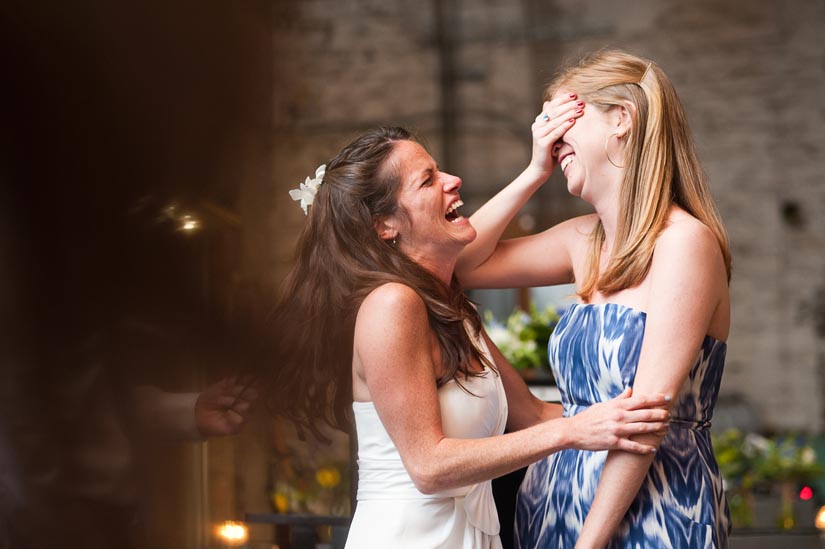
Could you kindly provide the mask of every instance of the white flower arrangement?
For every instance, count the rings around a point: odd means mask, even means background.
[[[551,306],[542,311],[537,310],[532,304],[529,311],[515,310],[503,323],[495,319],[489,310],[485,316],[485,327],[491,339],[511,364],[517,369],[541,369],[549,372],[549,366],[547,356],[547,343],[558,319],[558,311]]]
[[[299,202],[306,216],[308,213],[308,207],[311,206],[321,184],[322,184],[326,169],[326,164],[317,167],[314,178],[307,177],[304,182],[299,184],[299,188],[290,190],[289,194],[292,199]]]

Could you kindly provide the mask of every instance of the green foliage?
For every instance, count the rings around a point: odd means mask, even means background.
[[[713,436],[714,453],[725,481],[734,527],[754,527],[753,494],[757,490],[763,493],[779,491],[781,501],[776,525],[784,529],[793,528],[795,524],[793,500],[797,485],[803,483],[810,484],[824,472],[817,460],[816,453],[807,438],[787,434],[768,437],[753,433],[745,434],[735,428]]]
[[[713,435],[714,452],[722,474],[729,483],[749,488],[756,484],[762,484],[788,481],[801,482],[810,482],[823,473],[823,469],[817,462],[816,452],[804,437],[789,435],[781,435],[766,437],[754,433],[744,434],[734,428],[719,435]]]
[[[540,312],[532,303],[529,311],[516,310],[507,318],[503,324],[495,319],[489,311],[485,314],[485,326],[490,337],[510,363],[517,369],[528,369],[532,368],[549,370],[549,364],[547,350],[549,339],[559,319],[559,315],[556,309],[549,306]]]

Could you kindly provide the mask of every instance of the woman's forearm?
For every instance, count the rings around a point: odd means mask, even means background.
[[[460,279],[463,273],[472,271],[486,261],[493,252],[504,231],[518,212],[542,184],[546,181],[550,174],[537,167],[530,165],[508,185],[482,206],[470,217],[470,221],[477,232],[477,238],[462,251],[458,258],[455,271]]]
[[[441,438],[430,451],[426,451],[426,447],[416,446],[414,452],[418,459],[405,464],[417,485],[437,491],[493,478],[517,469],[562,449],[575,448],[594,451],[615,449],[650,455],[654,447],[652,441],[657,441],[664,428],[665,410],[652,408],[661,406],[666,400],[666,395],[630,397],[629,390],[613,400],[592,406],[586,411],[571,417],[557,417],[506,435],[476,440]],[[548,404],[542,412],[554,416],[558,407]],[[631,433],[644,433],[648,436],[637,435],[631,439]]]
[[[638,493],[654,459],[654,455],[642,455],[621,451],[610,451],[607,457],[594,501],[588,514],[575,549],[603,549],[614,535],[625,514]],[[648,435],[644,437],[634,437],[634,440],[656,445],[660,437]]]
[[[513,433],[478,439],[443,438],[430,451],[414,460],[405,461],[405,466],[418,489],[424,493],[432,493],[476,483],[498,477],[528,465],[555,452],[569,447],[571,422],[565,418],[559,418]]]

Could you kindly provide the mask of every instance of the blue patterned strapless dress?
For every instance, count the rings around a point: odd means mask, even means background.
[[[724,366],[726,344],[707,335],[685,383],[674,400],[670,430],[663,440],[645,480],[608,547],[612,549],[705,549],[728,548],[729,516],[720,473],[712,451],[709,429]],[[567,310],[556,326],[549,347],[551,365],[561,393],[565,416],[572,416],[592,405],[618,396],[624,388],[633,385],[644,333],[646,313],[619,304],[575,304]],[[544,548],[565,549],[574,547],[595,495],[607,453],[565,449],[530,466],[518,494],[516,513],[515,546],[522,549]]]

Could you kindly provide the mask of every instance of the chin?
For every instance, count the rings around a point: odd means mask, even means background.
[[[576,197],[581,197],[582,190],[581,186],[574,183],[568,181],[567,188],[569,194]]]
[[[477,237],[477,232],[473,226],[468,223],[466,232],[466,236],[462,239],[465,245],[472,243]]]
[[[452,239],[454,243],[458,248],[462,249],[471,243],[475,240],[477,236],[477,232],[473,229],[464,233],[460,235],[453,235]]]

